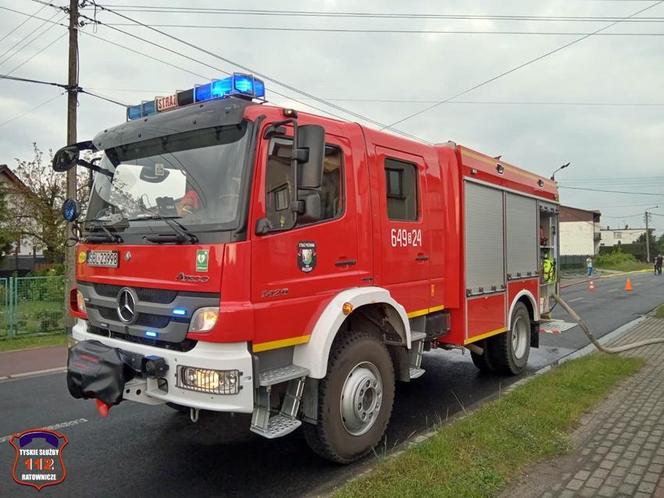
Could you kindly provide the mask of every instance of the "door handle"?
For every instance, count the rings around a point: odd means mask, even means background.
[[[335,266],[339,267],[348,266],[352,266],[356,264],[358,260],[354,259],[340,259],[335,262]]]
[[[418,254],[415,259],[419,262],[420,261],[427,261],[429,260],[429,256],[422,254]]]

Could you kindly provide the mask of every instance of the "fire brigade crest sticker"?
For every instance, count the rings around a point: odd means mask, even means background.
[[[12,476],[15,482],[22,485],[35,487],[38,491],[47,486],[59,484],[65,480],[66,472],[62,454],[64,449],[68,443],[67,437],[60,433],[45,429],[32,429],[12,436],[9,441],[15,450],[15,457]]]
[[[300,241],[298,244],[298,252],[297,254],[298,266],[301,271],[307,273],[313,271],[316,265],[317,258],[316,249],[316,243],[312,241]]]

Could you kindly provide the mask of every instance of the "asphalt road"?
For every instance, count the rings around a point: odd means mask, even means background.
[[[250,417],[202,413],[198,424],[190,423],[188,417],[165,407],[148,407],[127,402],[113,408],[108,419],[98,417],[93,402],[71,399],[66,390],[64,374],[55,374],[0,383],[0,437],[30,428],[70,422],[72,426],[59,428],[71,441],[63,453],[68,474],[65,483],[42,490],[41,495],[74,497],[101,496],[140,496],[164,498],[174,496],[299,496],[315,494],[347,479],[371,463],[372,458],[351,466],[338,466],[323,461],[310,453],[299,430],[283,439],[270,441],[248,432]],[[384,446],[377,453],[388,450],[462,410],[492,397],[501,389],[519,379],[481,375],[467,356],[457,351],[431,351],[424,358],[425,375],[412,383],[398,386],[396,403]],[[664,303],[664,278],[648,274],[632,275],[634,290],[631,294],[624,293],[624,277],[596,281],[596,292],[590,293],[583,284],[564,289],[563,296],[584,316],[599,337]],[[557,335],[542,334],[542,348],[532,351],[527,375],[583,346],[587,343],[578,328],[574,328]],[[0,496],[35,496],[34,489],[15,484],[10,476],[15,451],[5,440],[0,439]]]

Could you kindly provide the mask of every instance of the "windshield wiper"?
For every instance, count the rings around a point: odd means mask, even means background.
[[[175,219],[175,216],[170,216],[166,217],[156,212],[155,212],[145,216],[141,216],[129,219],[128,221],[136,221],[152,219],[160,219],[170,226],[176,234],[175,236],[169,235],[148,235],[144,237],[147,241],[158,243],[177,242],[175,243],[183,242],[188,240],[191,243],[197,243],[199,239],[196,235],[192,233],[189,229]]]
[[[114,243],[122,243],[123,239],[120,235],[110,230],[107,225],[102,222],[102,220],[97,219],[93,220],[86,220],[86,230],[95,229],[101,229],[104,233],[104,235],[94,235],[86,237],[87,242],[97,243],[106,241],[110,241]]]

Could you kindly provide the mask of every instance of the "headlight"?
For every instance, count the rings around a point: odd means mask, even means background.
[[[237,370],[220,370],[204,369],[186,366],[178,366],[177,383],[178,387],[199,392],[215,394],[237,394],[240,389],[240,372]]]
[[[219,312],[219,307],[204,307],[206,308],[201,308],[195,311],[192,317],[189,327],[189,332],[208,332],[215,326]]]

